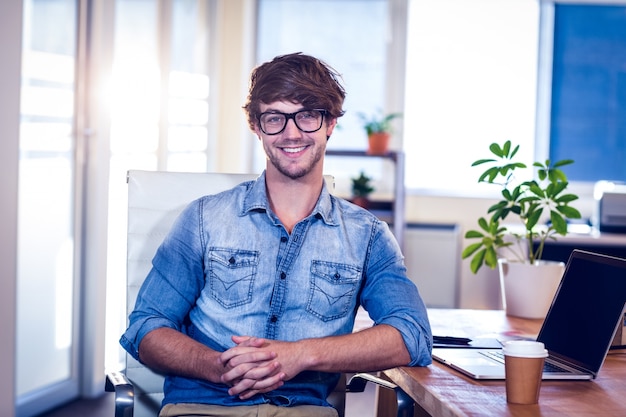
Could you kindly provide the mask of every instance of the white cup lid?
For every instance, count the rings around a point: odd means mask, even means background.
[[[534,358],[544,358],[548,356],[547,350],[542,342],[532,341],[518,340],[510,341],[505,344],[503,348],[503,354],[507,356],[523,357]]]

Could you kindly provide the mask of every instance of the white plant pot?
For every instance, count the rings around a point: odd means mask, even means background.
[[[561,280],[565,267],[564,263],[555,261],[537,261],[533,264],[512,261],[499,258],[498,263],[503,304],[507,315],[532,319],[545,318]]]

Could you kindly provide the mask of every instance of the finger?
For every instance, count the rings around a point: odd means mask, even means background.
[[[251,368],[246,372],[242,375],[242,379],[248,379],[256,381],[261,381],[268,378],[276,375],[281,369],[281,364],[276,361],[271,361],[273,362],[261,363],[256,366]]]
[[[255,394],[268,392],[277,388],[284,384],[285,374],[280,372],[268,377],[260,380],[247,379],[243,379],[233,386],[228,391],[230,395],[237,395],[241,398],[249,398]]]
[[[231,339],[234,343],[238,345],[247,341],[251,339],[253,337],[247,336],[238,336],[235,335],[231,336]]]
[[[267,387],[271,387],[280,381],[285,380],[285,373],[279,372],[280,364],[275,361],[264,366],[260,366],[255,368],[251,368],[242,378],[233,378],[229,379],[233,395],[240,394],[248,390],[255,389],[253,390],[264,389]]]
[[[253,368],[257,365],[251,363],[247,363],[238,366],[229,370],[221,375],[221,380],[225,385],[233,386],[239,383],[244,379],[244,375]]]
[[[231,339],[239,346],[258,347],[262,347],[266,345],[266,339],[256,337],[244,336],[232,336]]]
[[[252,386],[250,390],[241,392],[240,395],[245,395],[249,391],[255,391],[258,393],[263,393],[268,392],[277,388],[283,385],[286,377],[284,373],[278,373],[271,377],[261,380],[255,382]]]
[[[234,386],[241,380],[248,379],[246,380],[258,381],[276,374],[281,365],[277,362],[258,362],[256,363],[246,362],[223,373],[221,377],[222,382],[228,385]]]
[[[284,381],[280,381],[274,385],[270,387],[265,388],[261,390],[249,390],[242,393],[239,396],[240,399],[245,400],[250,398],[257,394],[260,394],[272,391],[279,388],[280,387],[284,384]]]
[[[227,367],[234,368],[243,363],[256,363],[269,361],[275,359],[277,355],[275,352],[264,350],[260,350],[256,348],[239,348],[235,347],[223,352],[219,357],[219,361],[222,366]]]

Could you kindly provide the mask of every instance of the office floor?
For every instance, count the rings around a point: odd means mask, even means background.
[[[42,414],[37,417],[114,417],[114,399],[112,393],[106,393],[102,397],[95,399],[84,399],[73,402],[55,410]],[[371,383],[366,386],[365,392],[348,394],[346,400],[346,417],[375,417],[375,397],[376,387]]]
[[[43,414],[37,417],[114,417],[114,398],[112,393],[107,393],[96,399],[83,399],[75,401],[64,406]]]

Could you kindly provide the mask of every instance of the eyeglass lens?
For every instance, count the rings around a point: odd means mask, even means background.
[[[303,110],[293,113],[267,112],[261,114],[259,118],[261,130],[266,134],[271,135],[280,133],[284,130],[289,119],[293,119],[298,129],[306,133],[311,133],[320,129],[323,121],[324,111],[322,110]]]

